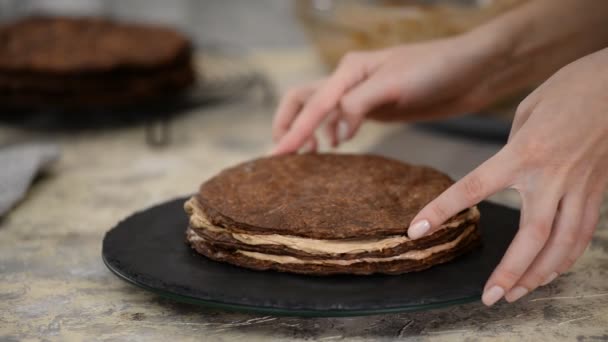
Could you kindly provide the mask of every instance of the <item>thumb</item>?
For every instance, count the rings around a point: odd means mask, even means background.
[[[512,162],[506,159],[504,150],[498,153],[467,175],[455,183],[435,199],[424,207],[415,217],[412,221],[408,230],[408,236],[413,239],[417,239],[430,234],[439,229],[441,224],[465,209],[475,205],[488,197],[509,186],[512,178],[511,169],[507,169],[506,165],[512,165]]]

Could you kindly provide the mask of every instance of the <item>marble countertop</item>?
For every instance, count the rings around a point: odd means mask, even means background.
[[[262,154],[270,148],[270,126],[272,108],[252,99],[240,102],[191,111],[171,121],[172,141],[167,148],[151,148],[145,144],[143,127],[73,134],[41,135],[0,126],[0,136],[4,139],[46,138],[59,142],[63,151],[61,159],[37,181],[26,198],[0,224],[0,341],[35,340],[135,341],[196,340],[214,341],[357,340],[480,340],[509,340],[536,341],[560,339],[585,341],[608,340],[608,206],[604,204],[602,219],[592,246],[569,273],[512,305],[501,303],[491,308],[474,303],[431,311],[348,318],[314,318],[276,317],[220,311],[169,301],[125,283],[107,270],[100,257],[101,243],[104,233],[121,219],[138,210],[194,191],[200,182],[227,166]],[[367,124],[355,139],[341,150],[353,152],[371,151],[438,167],[458,178],[496,151],[500,146],[436,135],[407,126]],[[265,68],[279,88],[318,76],[321,71],[308,50],[290,49],[259,53],[252,57],[260,67]],[[511,205],[518,205],[513,193],[501,193],[493,199]]]

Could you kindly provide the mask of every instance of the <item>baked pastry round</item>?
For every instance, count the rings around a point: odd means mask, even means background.
[[[24,109],[53,108],[77,108],[102,106],[106,107],[131,105],[166,97],[180,92],[194,83],[195,76],[192,64],[192,51],[190,42],[186,37],[173,29],[151,25],[123,23],[101,18],[31,17],[0,26],[0,107]]]
[[[342,273],[359,274],[385,273],[394,274],[421,270],[449,260],[475,247],[479,241],[478,225],[479,213],[475,207],[465,210],[449,220],[435,233],[417,240],[410,240],[406,233],[411,220],[428,203],[453,183],[447,175],[428,167],[415,166],[378,156],[334,154],[297,154],[252,160],[225,170],[201,185],[199,192],[184,204],[190,218],[186,240],[200,253],[212,259],[258,270],[274,270],[317,275]]]

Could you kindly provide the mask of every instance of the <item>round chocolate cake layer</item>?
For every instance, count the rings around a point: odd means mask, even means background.
[[[100,18],[30,17],[0,27],[0,71],[19,71],[45,73],[82,73],[106,71],[118,68],[155,68],[162,65],[170,64],[191,48],[187,38],[178,32],[169,28],[153,25],[124,23]]]
[[[202,185],[196,199],[212,225],[229,228],[234,231],[253,233],[289,235],[323,239],[334,239],[380,237],[405,233],[413,217],[428,203],[451,185],[453,181],[446,175],[431,168],[411,165],[379,156],[334,154],[294,154],[282,156],[263,158],[243,163],[223,171]]]

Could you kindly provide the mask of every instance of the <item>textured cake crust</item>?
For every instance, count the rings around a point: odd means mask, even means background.
[[[448,176],[431,168],[409,165],[383,157],[369,155],[317,154],[290,155],[253,160],[223,171],[202,185],[197,198],[205,214],[214,225],[252,233],[270,233],[327,239],[378,237],[405,233],[413,217],[428,203],[453,183]]]

